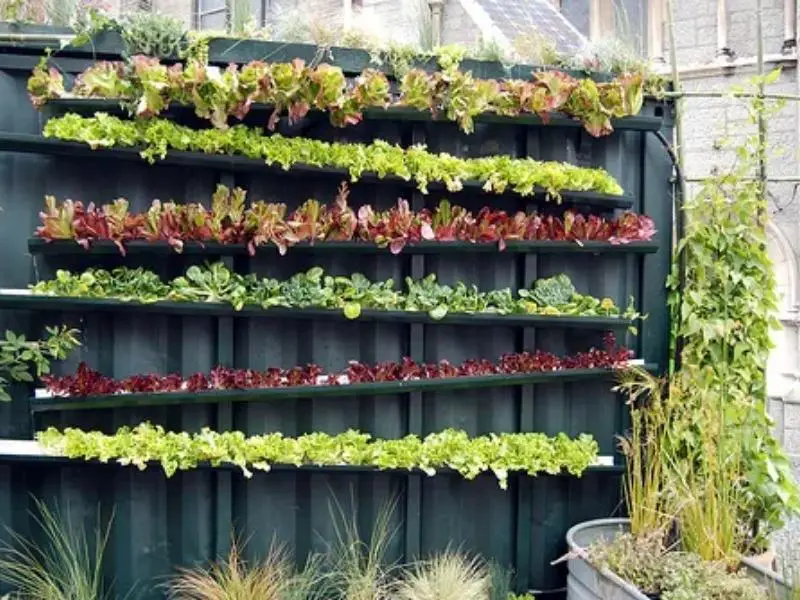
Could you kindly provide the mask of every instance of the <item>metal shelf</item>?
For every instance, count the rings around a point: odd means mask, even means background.
[[[659,247],[656,242],[633,242],[625,244],[612,244],[608,242],[590,241],[580,243],[568,241],[510,241],[502,252],[534,254],[553,254],[568,253],[591,254],[646,254],[658,252]],[[181,254],[165,241],[152,242],[142,241],[132,241],[125,244],[127,254],[186,255],[229,256],[249,254],[245,244],[232,244],[185,242]],[[105,240],[94,241],[88,250],[71,240],[61,240],[49,241],[36,237],[28,239],[28,249],[31,254],[61,255],[66,254],[120,254],[120,250],[113,242]],[[497,243],[445,242],[424,241],[404,246],[401,254],[490,253],[500,253]],[[318,242],[312,245],[305,243],[295,245],[289,248],[288,253],[303,252],[325,253],[336,252],[371,254],[384,254],[389,252],[388,248],[361,241],[331,242]],[[258,246],[256,253],[277,253],[277,248],[272,245]]]
[[[396,395],[414,392],[428,392],[509,387],[532,384],[559,383],[612,377],[618,370],[608,368],[589,369],[565,369],[554,371],[506,375],[471,376],[420,380],[332,385],[311,385],[240,390],[223,390],[213,391],[121,394],[75,398],[69,397],[42,397],[30,399],[30,408],[33,413],[70,410],[104,409],[129,407],[187,405],[283,400],[305,398]]]

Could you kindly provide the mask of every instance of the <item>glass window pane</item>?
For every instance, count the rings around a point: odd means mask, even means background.
[[[224,9],[226,4],[226,0],[199,0],[198,4],[199,6],[199,12],[202,13],[208,11],[219,9]]]
[[[222,10],[211,14],[201,15],[199,24],[201,30],[226,30],[226,10]]]

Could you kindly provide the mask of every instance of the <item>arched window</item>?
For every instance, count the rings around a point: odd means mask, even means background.
[[[772,332],[774,347],[770,354],[767,367],[767,389],[769,397],[784,399],[790,392],[800,370],[800,322],[797,309],[797,287],[798,267],[793,248],[785,236],[775,224],[771,223],[767,225],[768,252],[773,264],[778,296],[778,317],[782,324],[782,329]]]

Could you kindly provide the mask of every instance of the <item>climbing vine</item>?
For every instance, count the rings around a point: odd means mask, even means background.
[[[675,266],[669,281],[675,338],[681,345],[678,359],[686,373],[696,373],[697,385],[710,390],[724,402],[725,434],[742,445],[743,465],[741,476],[745,503],[741,507],[740,522],[747,525],[751,548],[762,549],[767,543],[769,534],[780,528],[786,514],[800,512],[800,498],[790,462],[772,432],[773,423],[768,415],[765,370],[771,343],[770,332],[779,326],[775,316],[777,299],[775,279],[766,241],[767,199],[762,183],[753,177],[764,142],[753,134],[738,145],[729,145],[736,159],[729,168],[705,180],[698,192],[686,201],[684,209],[686,225],[685,235],[678,245]],[[771,114],[782,106],[757,99],[748,105],[751,125],[756,125],[760,114]],[[777,71],[765,77],[765,83],[774,82],[778,75]]]

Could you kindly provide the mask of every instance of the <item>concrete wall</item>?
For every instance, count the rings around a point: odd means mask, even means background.
[[[463,8],[461,4],[458,0],[447,0],[445,4],[443,12],[442,33],[442,40],[443,44],[461,44],[467,46],[472,46],[478,42],[480,38],[480,32],[478,28],[471,18]]]

